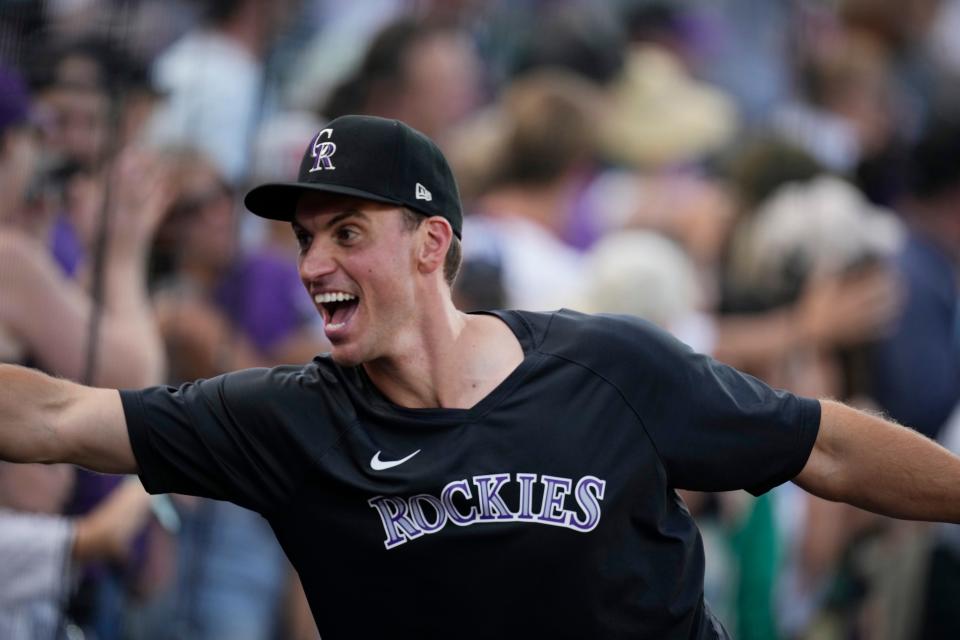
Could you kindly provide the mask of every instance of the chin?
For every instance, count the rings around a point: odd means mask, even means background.
[[[354,349],[352,349],[345,345],[341,347],[334,345],[330,352],[331,359],[337,364],[343,367],[355,367],[363,364],[366,360]]]

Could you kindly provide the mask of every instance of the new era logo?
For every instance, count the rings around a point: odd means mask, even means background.
[[[432,201],[432,195],[430,191],[426,189],[420,182],[416,183],[415,198],[418,200]]]

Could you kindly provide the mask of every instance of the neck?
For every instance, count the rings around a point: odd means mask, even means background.
[[[381,392],[395,404],[410,408],[470,408],[491,391],[522,361],[523,351],[509,328],[495,317],[470,315],[457,311],[448,295],[442,305],[443,311],[423,320],[411,330],[396,356],[371,361],[363,365],[368,376]]]
[[[421,308],[440,309],[436,312],[426,313],[408,326],[407,330],[397,336],[397,343],[390,355],[363,364],[366,373],[379,390],[396,404],[412,408],[441,407],[448,401],[445,376],[455,369],[458,348],[468,322],[467,317],[455,309],[449,298],[440,297],[439,306],[425,305]]]

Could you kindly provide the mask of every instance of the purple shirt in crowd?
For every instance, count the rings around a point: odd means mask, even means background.
[[[262,354],[268,353],[281,342],[303,326],[317,321],[317,313],[300,280],[295,263],[290,257],[270,250],[263,250],[240,258],[224,277],[215,292],[215,299],[218,305]]]

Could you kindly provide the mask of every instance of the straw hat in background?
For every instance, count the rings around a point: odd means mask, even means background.
[[[692,79],[676,58],[661,48],[643,45],[630,52],[622,77],[611,87],[611,109],[601,128],[602,148],[610,159],[641,168],[653,168],[693,161],[720,149],[733,138],[737,125],[737,114],[732,100],[719,90]]]

